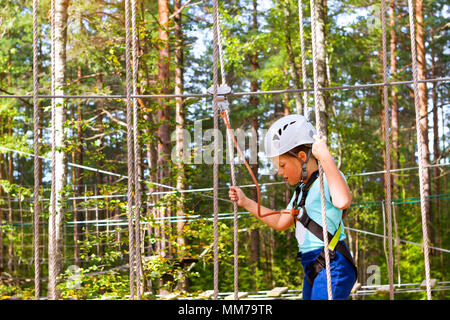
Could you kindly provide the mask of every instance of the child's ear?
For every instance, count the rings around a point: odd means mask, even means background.
[[[299,151],[298,154],[297,154],[300,159],[302,159],[303,162],[306,162],[307,156],[305,152],[303,151]]]

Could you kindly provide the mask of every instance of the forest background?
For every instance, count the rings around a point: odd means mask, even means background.
[[[139,173],[143,193],[142,222],[142,298],[154,299],[170,292],[194,295],[213,287],[212,165],[199,160],[211,154],[212,137],[204,133],[213,127],[212,98],[160,99],[138,98]],[[58,296],[64,299],[125,298],[129,293],[127,207],[127,150],[126,99],[77,98],[60,100],[56,129],[65,133],[58,142],[58,231]],[[386,160],[384,134],[383,87],[322,91],[320,109],[330,148],[339,169],[346,175],[353,197],[353,203],[345,219],[347,242],[358,266],[358,280],[362,285],[387,284],[387,243],[383,238],[366,233],[386,234],[385,201],[386,186],[384,173],[362,175],[358,173],[384,171]],[[302,69],[297,1],[223,0],[219,4],[227,83],[234,92],[291,89],[312,86],[310,1],[303,2],[306,69]],[[138,73],[137,94],[205,93],[212,84],[212,2],[207,0],[160,0],[156,1],[137,1]],[[33,297],[33,239],[32,232],[33,182],[33,100],[27,97],[11,98],[1,97],[0,103],[0,295],[4,298],[16,296],[26,299]],[[80,1],[56,0],[56,42],[60,49],[55,59],[58,92],[70,95],[123,95],[125,91],[125,38],[124,1]],[[389,87],[391,162],[392,172],[392,207],[394,222],[394,283],[421,283],[425,275],[422,242],[414,97],[411,83]],[[380,4],[376,1],[354,0],[332,1],[316,1],[319,31],[324,35],[318,43],[320,85],[330,87],[383,82]],[[432,166],[425,171],[426,210],[431,247],[449,249],[448,179],[449,83],[444,81],[420,83],[420,110],[425,162]],[[293,228],[282,233],[270,229],[245,212],[239,212],[239,291],[252,292],[283,286],[300,290],[304,272],[296,258],[297,246]],[[29,95],[33,92],[32,65],[32,0],[0,1],[0,95]],[[419,79],[447,78],[449,63],[449,8],[445,1],[415,0]],[[294,93],[230,97],[230,120],[234,129],[240,129],[248,156],[252,152],[262,155],[264,149],[250,150],[248,146],[262,140],[264,129],[282,115],[303,111],[303,95]],[[412,80],[410,39],[407,1],[386,1],[388,72],[390,82]],[[220,292],[233,290],[232,204],[227,199],[230,172],[224,151],[220,171],[219,210]],[[40,94],[49,94],[51,78],[50,1],[38,1],[38,74]],[[40,245],[43,297],[47,294],[51,166],[44,157],[40,162],[41,198]],[[294,191],[283,184],[268,184],[279,181],[262,156],[251,167],[261,183],[263,205],[284,209]],[[41,156],[51,158],[51,99],[39,99]],[[431,249],[431,277],[441,282],[449,280],[449,252]],[[253,184],[250,176],[243,165],[236,165],[238,185]],[[424,292],[396,294],[407,299],[424,299]],[[386,299],[386,295],[359,296],[363,299]],[[447,299],[447,291],[435,291],[433,296]],[[171,191],[163,185],[182,190],[203,189],[198,192]],[[314,104],[313,95],[307,94],[309,112]],[[255,197],[255,188],[248,187],[246,193]],[[172,161],[179,151],[184,161]],[[223,137],[227,134],[221,122]]]

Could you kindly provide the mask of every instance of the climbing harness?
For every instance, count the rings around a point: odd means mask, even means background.
[[[309,180],[305,183],[299,183],[296,188],[294,198],[293,207],[302,209],[302,215],[295,217],[305,228],[322,241],[323,241],[323,229],[321,226],[308,216],[305,206],[307,195],[312,185],[318,177],[319,171],[317,170],[311,174]],[[342,229],[342,221],[334,235],[328,232],[328,239],[331,239],[328,245],[330,260],[334,259],[337,251],[349,260],[353,266],[356,276],[357,274],[357,269],[351,254],[345,245],[339,241]],[[312,287],[314,280],[325,266],[325,245],[317,257],[310,265],[311,269],[310,273],[306,275],[309,283]],[[298,204],[298,199],[301,192],[302,198]],[[299,252],[297,256],[299,258],[302,254]]]

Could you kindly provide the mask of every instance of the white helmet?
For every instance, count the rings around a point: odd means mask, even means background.
[[[265,152],[268,158],[275,157],[283,154],[300,145],[309,144],[313,144],[314,142],[313,136],[317,133],[311,122],[310,124],[303,115],[292,114],[282,117],[272,124],[265,136]]]

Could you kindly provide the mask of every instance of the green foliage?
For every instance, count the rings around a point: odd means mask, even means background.
[[[81,99],[66,99],[67,119],[65,125],[66,147],[63,151],[68,155],[68,185],[65,189],[64,264],[59,286],[62,299],[126,299],[129,294],[128,244],[127,157],[126,101],[122,99]],[[193,136],[195,121],[201,120],[203,133],[213,127],[211,99],[184,98],[185,128],[191,135],[191,163],[181,168],[166,158],[167,176],[158,177],[161,167],[155,167],[150,150],[159,145],[161,124],[168,124],[171,133],[175,131],[175,101],[141,98],[138,102],[138,125],[144,207],[142,211],[144,299],[155,299],[164,290],[179,292],[179,285],[187,278],[189,294],[196,295],[213,287],[213,252],[212,191],[163,193],[168,190],[158,184],[176,185],[179,173],[184,173],[186,188],[211,188],[213,165],[193,162],[194,154],[207,153],[206,146],[212,141],[196,141]],[[220,1],[220,17],[227,82],[235,92],[248,91],[255,83],[258,91],[295,88],[288,49],[290,42],[298,74],[301,80],[301,58],[296,1],[257,1],[256,13],[250,0]],[[381,88],[363,88],[354,90],[334,90],[329,92],[328,128],[331,153],[347,178],[354,199],[344,226],[381,234],[387,231],[380,203],[385,197],[383,175],[349,176],[354,173],[383,171],[385,143],[381,126],[383,108]],[[124,10],[122,1],[71,1],[69,8],[66,78],[66,94],[123,95],[126,89]],[[32,282],[23,280],[32,278],[32,227],[34,170],[32,158],[0,149],[0,228],[4,257],[1,267],[0,296],[5,299],[15,295],[26,300],[33,297]],[[329,86],[382,83],[380,5],[364,0],[329,1],[325,28]],[[239,220],[239,290],[251,292],[281,286],[298,289],[303,285],[303,269],[295,257],[298,249],[293,231],[275,232],[250,215],[241,214]],[[32,90],[32,38],[31,1],[0,1],[0,94],[30,94]],[[208,0],[205,4],[190,3],[183,11],[184,92],[203,93],[212,85],[212,11]],[[157,94],[161,92],[159,50],[165,43],[159,39],[158,6],[157,1],[142,1],[137,9],[137,32],[139,43],[138,94]],[[275,95],[242,96],[229,96],[231,127],[249,130],[255,121],[260,132],[286,111],[294,112],[295,96],[291,93]],[[0,146],[29,153],[33,150],[33,100],[0,98]],[[398,238],[421,244],[422,234],[416,170],[399,172],[393,196]],[[445,77],[448,72],[448,19],[444,2],[427,0],[424,4],[428,77]],[[397,93],[400,117],[399,130],[399,167],[416,167],[415,114],[411,86],[389,87]],[[360,282],[364,285],[368,278],[367,268],[373,264],[381,268],[381,284],[388,282],[385,244],[381,238],[346,230],[358,262]],[[423,251],[419,246],[402,242],[394,247],[394,282],[400,277],[401,283],[420,283],[424,277]],[[396,3],[397,74],[389,74],[390,81],[411,80],[411,56],[407,9],[404,3]],[[219,224],[219,291],[233,291],[233,222],[222,215]],[[49,1],[40,3],[38,14],[39,32],[38,65],[40,94],[47,94],[50,86],[50,44]],[[448,160],[446,109],[448,102],[448,82],[429,87],[429,111],[437,107],[439,118],[441,162]],[[432,226],[431,245],[442,248],[449,240],[448,197],[432,198]],[[46,260],[50,189],[50,163],[42,160],[41,217],[41,254]],[[50,155],[50,99],[39,99],[41,155]],[[303,1],[306,53],[306,87],[312,88],[312,62],[309,1]],[[275,185],[261,189],[263,205],[282,209],[287,203],[286,188]],[[442,281],[448,278],[449,260],[445,253],[435,251],[431,253],[432,277]],[[174,89],[176,37],[172,18],[168,24],[169,38],[170,92]],[[226,200],[231,172],[224,152],[219,171],[219,197]],[[432,195],[448,195],[447,171],[431,172]],[[259,232],[259,263],[252,263],[251,230]],[[237,164],[236,175],[239,186],[253,183],[245,167]],[[275,182],[275,177],[261,174],[263,165],[259,162],[259,183]],[[232,205],[220,199],[219,213],[233,212]],[[398,295],[406,299],[425,299],[423,292]],[[180,203],[184,206],[183,228],[175,214]],[[80,249],[80,266],[74,269],[75,247]],[[158,115],[165,105],[170,112],[163,122]],[[164,240],[168,251],[164,254],[157,248]],[[72,163],[101,170],[76,169]],[[443,290],[432,295],[449,299]],[[363,297],[367,299],[387,299],[381,295]],[[75,243],[74,231],[80,232],[79,243]],[[308,94],[308,105],[313,107],[313,96]],[[47,277],[47,266],[45,261],[42,276]],[[253,189],[245,189],[246,193],[253,196]],[[227,133],[220,121],[223,137]]]

